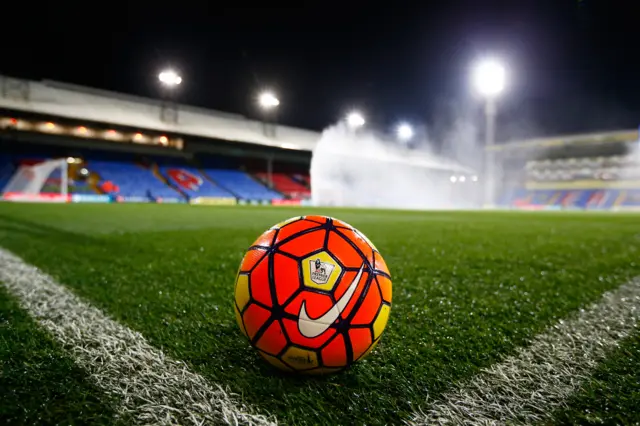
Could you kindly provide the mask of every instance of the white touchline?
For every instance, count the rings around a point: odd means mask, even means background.
[[[601,300],[567,319],[560,321],[543,333],[535,337],[529,346],[518,349],[516,353],[499,363],[483,369],[480,373],[412,416],[407,423],[412,425],[427,424],[485,425],[500,424],[528,424],[546,419],[570,397],[589,376],[594,369],[624,338],[637,331],[640,318],[640,279],[635,279],[613,291],[604,294]]]
[[[169,358],[161,351],[151,346],[140,333],[133,331],[109,318],[98,309],[84,302],[70,291],[36,268],[26,263],[8,251],[0,248],[0,281],[19,301],[22,307],[30,313],[71,355],[76,363],[89,373],[90,380],[107,393],[118,397],[121,402],[121,414],[131,418],[135,423],[167,425],[180,424],[237,424],[268,425],[275,424],[275,420],[253,413],[245,406],[234,400],[219,386],[211,383],[201,376],[191,371],[184,363]]]

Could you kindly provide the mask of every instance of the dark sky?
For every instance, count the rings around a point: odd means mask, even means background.
[[[254,96],[262,88],[274,88],[282,101],[278,120],[289,125],[319,129],[340,118],[351,107],[361,108],[370,122],[382,128],[404,119],[436,129],[446,127],[459,117],[480,121],[480,101],[470,93],[469,72],[472,60],[490,53],[506,59],[510,68],[510,84],[500,103],[500,138],[630,127],[640,125],[640,32],[634,0],[460,0],[384,1],[299,2],[254,6],[259,3],[202,1],[140,2],[86,2],[12,3],[10,10],[3,6],[1,73],[33,79],[46,78],[148,96],[159,96],[157,72],[170,64],[185,77],[178,96],[181,102],[257,117]]]

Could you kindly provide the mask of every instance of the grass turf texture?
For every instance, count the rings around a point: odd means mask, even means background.
[[[605,361],[598,368],[583,389],[570,400],[567,408],[556,413],[554,419],[557,423],[583,425],[622,424],[640,424],[640,369],[640,335],[636,335],[630,338]]]
[[[68,358],[61,351],[37,325],[1,287],[0,290],[0,424],[6,425],[21,424],[115,424],[115,412],[105,396],[88,382],[86,375]],[[119,423],[126,424],[122,417]]]
[[[26,205],[0,204],[0,244],[47,272],[120,321],[144,334],[152,344],[191,364],[197,372],[243,396],[250,403],[287,424],[365,424],[396,423],[458,382],[500,359],[557,320],[640,273],[640,220],[637,215],[582,214],[578,213],[404,212],[361,210],[327,210],[307,208],[217,207],[166,205]],[[258,357],[237,329],[232,306],[235,273],[246,248],[268,227],[288,217],[310,213],[332,215],[356,226],[374,242],[389,265],[395,286],[390,322],[379,346],[369,357],[343,374],[325,377],[294,377],[277,372]]]

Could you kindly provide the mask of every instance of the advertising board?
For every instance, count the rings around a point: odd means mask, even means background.
[[[118,196],[116,199],[117,202],[130,203],[148,203],[152,202],[148,197],[132,196]]]
[[[284,205],[288,206],[297,205],[301,205],[301,200],[297,199],[281,200],[275,199],[270,203],[273,205]]]
[[[238,203],[236,198],[218,197],[198,197],[190,200],[190,204],[199,205],[234,205],[238,204]]]
[[[89,194],[72,194],[71,198],[71,202],[78,203],[109,203],[113,200],[109,195]]]
[[[183,199],[177,198],[170,197],[172,198],[157,198],[156,201],[157,203],[168,204],[176,204],[183,203],[187,202]]]
[[[17,192],[8,192],[3,194],[3,199],[7,201],[20,202],[47,203],[68,203],[70,200],[70,196],[57,193],[49,193],[29,194]]]

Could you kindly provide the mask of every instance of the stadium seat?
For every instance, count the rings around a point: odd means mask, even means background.
[[[608,210],[614,208],[636,208],[640,207],[640,190],[636,189],[597,189],[563,190],[529,190],[521,189],[504,195],[502,201],[507,206],[511,206],[520,208],[553,207],[560,209]]]
[[[213,181],[237,195],[240,198],[252,200],[262,200],[281,199],[284,197],[279,193],[274,191],[261,184],[255,180],[246,173],[238,170],[230,170],[209,168],[204,171]]]
[[[282,193],[293,198],[301,198],[310,196],[310,190],[305,186],[293,180],[291,177],[284,173],[272,173],[271,177],[274,189],[281,193]],[[268,173],[257,173],[256,176],[260,178],[263,182],[267,182],[268,178]]]
[[[181,194],[161,181],[149,170],[143,168],[138,165],[131,163],[104,161],[91,161],[87,163],[88,170],[99,173],[103,181],[109,181],[115,184],[119,189],[117,195],[125,197],[133,197],[157,199],[170,199],[183,198]]]
[[[555,206],[559,208],[561,205],[562,198],[564,193],[563,191],[549,190],[534,190],[518,189],[508,192],[502,202],[506,205],[521,208],[542,208]]]
[[[161,173],[174,185],[186,194],[191,198],[202,197],[207,197],[224,198],[235,197],[234,195],[219,186],[214,184],[201,174],[199,170],[195,168],[186,166],[160,166]]]
[[[586,209],[593,195],[597,191],[593,190],[573,190],[568,192],[567,196],[563,199],[563,208],[571,208]]]
[[[623,191],[616,207],[627,207],[640,208],[640,190],[636,189],[631,189]]]

